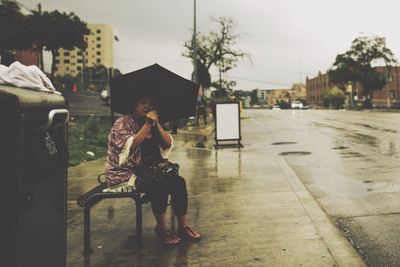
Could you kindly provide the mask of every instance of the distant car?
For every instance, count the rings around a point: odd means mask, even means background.
[[[302,109],[303,107],[303,103],[299,101],[293,101],[291,104],[291,108],[294,109]]]
[[[281,110],[280,106],[278,105],[274,105],[272,108],[272,110]]]
[[[109,105],[111,102],[111,98],[109,94],[109,92],[106,88],[104,91],[103,89],[101,93],[100,94],[100,98]]]

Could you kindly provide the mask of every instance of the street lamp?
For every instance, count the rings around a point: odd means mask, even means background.
[[[350,108],[353,109],[353,89],[352,82],[348,82],[347,87],[347,92],[350,92]]]

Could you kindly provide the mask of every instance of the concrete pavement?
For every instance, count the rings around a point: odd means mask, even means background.
[[[154,221],[149,204],[143,207],[143,248],[138,248],[135,243],[135,213],[131,200],[107,200],[100,203],[92,210],[92,245],[95,252],[89,257],[83,257],[83,210],[75,204],[76,196],[96,185],[96,175],[104,170],[105,158],[85,163],[69,169],[68,234],[68,266],[309,266],[364,266],[363,261],[344,236],[332,223],[303,185],[294,172],[282,157],[270,154],[266,151],[249,149],[212,149],[212,142],[208,142],[205,149],[194,148],[192,143],[209,138],[211,127],[194,128],[185,129],[175,136],[175,150],[170,160],[181,164],[181,175],[186,178],[189,195],[189,214],[191,225],[202,234],[202,241],[195,243],[185,243],[172,247],[164,247],[153,233]],[[176,227],[176,220],[169,213],[172,230]]]

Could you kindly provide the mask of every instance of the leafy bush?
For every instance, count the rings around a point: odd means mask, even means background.
[[[101,123],[98,119],[94,117],[90,117],[86,123],[82,124],[71,125],[69,128],[68,140],[69,150],[69,166],[74,166],[78,165],[82,162],[96,159],[105,156],[107,153],[108,138],[108,134],[110,129],[109,124]],[[87,152],[93,152],[94,156],[89,155]]]
[[[341,108],[343,106],[346,97],[344,91],[338,88],[338,87],[334,87],[331,89],[325,94],[324,99],[324,106],[327,107],[331,107],[337,109]]]

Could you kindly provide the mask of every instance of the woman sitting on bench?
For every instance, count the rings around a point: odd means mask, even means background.
[[[157,224],[154,230],[164,244],[171,245],[180,243],[181,239],[200,239],[200,235],[188,226],[188,218],[187,214],[188,200],[186,185],[185,180],[177,174],[173,173],[168,174],[158,181],[149,183],[141,179],[139,172],[141,165],[146,158],[151,158],[159,160],[166,159],[171,151],[173,146],[173,142],[172,138],[162,127],[158,120],[158,115],[154,108],[153,100],[149,97],[142,96],[133,105],[133,114],[119,117],[112,128],[109,137],[108,155],[106,177],[110,187],[108,191],[119,191],[126,190],[127,187],[137,187],[138,191],[147,193],[150,197],[152,208]],[[172,206],[178,221],[177,237],[171,233],[168,227],[166,216],[167,203],[169,194],[171,194]]]

